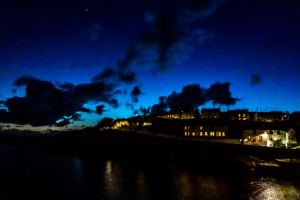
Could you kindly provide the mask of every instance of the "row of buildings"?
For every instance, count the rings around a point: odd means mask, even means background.
[[[215,108],[211,109],[202,108],[200,114],[197,109],[172,113],[166,113],[162,115],[157,116],[159,117],[169,119],[195,119],[199,118],[206,119],[219,118],[231,120],[244,120],[259,121],[268,122],[281,121],[288,120],[289,118],[289,114],[277,111],[269,112],[249,112],[248,109],[227,110],[226,112],[221,112],[220,107],[219,108]]]
[[[201,115],[198,110],[192,110],[173,113],[165,113],[161,115],[138,116],[126,119],[118,119],[116,120],[105,118],[99,124],[100,129],[108,129],[106,128],[134,131],[142,131],[144,128],[151,132],[193,138],[204,141],[219,142],[264,146],[281,147],[290,146],[297,143],[297,134],[299,127],[298,121],[290,120],[291,115],[280,112],[250,112],[246,109],[240,110],[228,110],[225,112],[221,112],[220,108],[214,109],[209,109],[201,108]]]

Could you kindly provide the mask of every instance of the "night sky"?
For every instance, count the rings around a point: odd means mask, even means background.
[[[142,1],[138,0],[126,1],[107,0],[99,1],[20,1],[0,1],[0,123],[4,126],[16,127],[20,129],[42,130],[46,129],[63,130],[94,126],[104,117],[121,118],[152,113],[155,114],[164,112],[203,107],[212,108],[212,102],[221,107],[221,111],[247,108],[251,111],[286,111],[293,112],[299,110],[300,60],[300,0],[203,0]]]

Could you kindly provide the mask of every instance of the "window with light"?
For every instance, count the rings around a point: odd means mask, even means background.
[[[278,136],[277,139],[279,141],[281,141],[281,136]]]

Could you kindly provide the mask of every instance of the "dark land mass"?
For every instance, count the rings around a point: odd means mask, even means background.
[[[241,145],[215,143],[173,139],[139,134],[133,132],[129,132],[116,130],[109,130],[99,131],[90,128],[85,130],[64,132],[56,136],[4,136],[0,137],[0,143],[17,144],[25,148],[34,148],[58,153],[71,154],[90,160],[106,159],[123,161],[127,163],[142,163],[155,165],[159,164],[163,165],[188,166],[197,166],[203,168],[216,168],[245,169],[251,169],[259,162],[263,162],[261,159],[268,161],[276,158],[285,157],[290,154],[280,154],[281,150],[288,150],[290,149],[262,148],[271,151],[275,151],[272,153],[266,152],[262,154],[261,151],[254,150],[256,147]],[[295,153],[294,157],[298,157]]]

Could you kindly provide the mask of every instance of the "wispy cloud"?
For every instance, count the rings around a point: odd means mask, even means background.
[[[251,81],[250,85],[252,86],[258,84],[262,83],[261,82],[261,76],[257,74],[252,74],[251,77]]]

